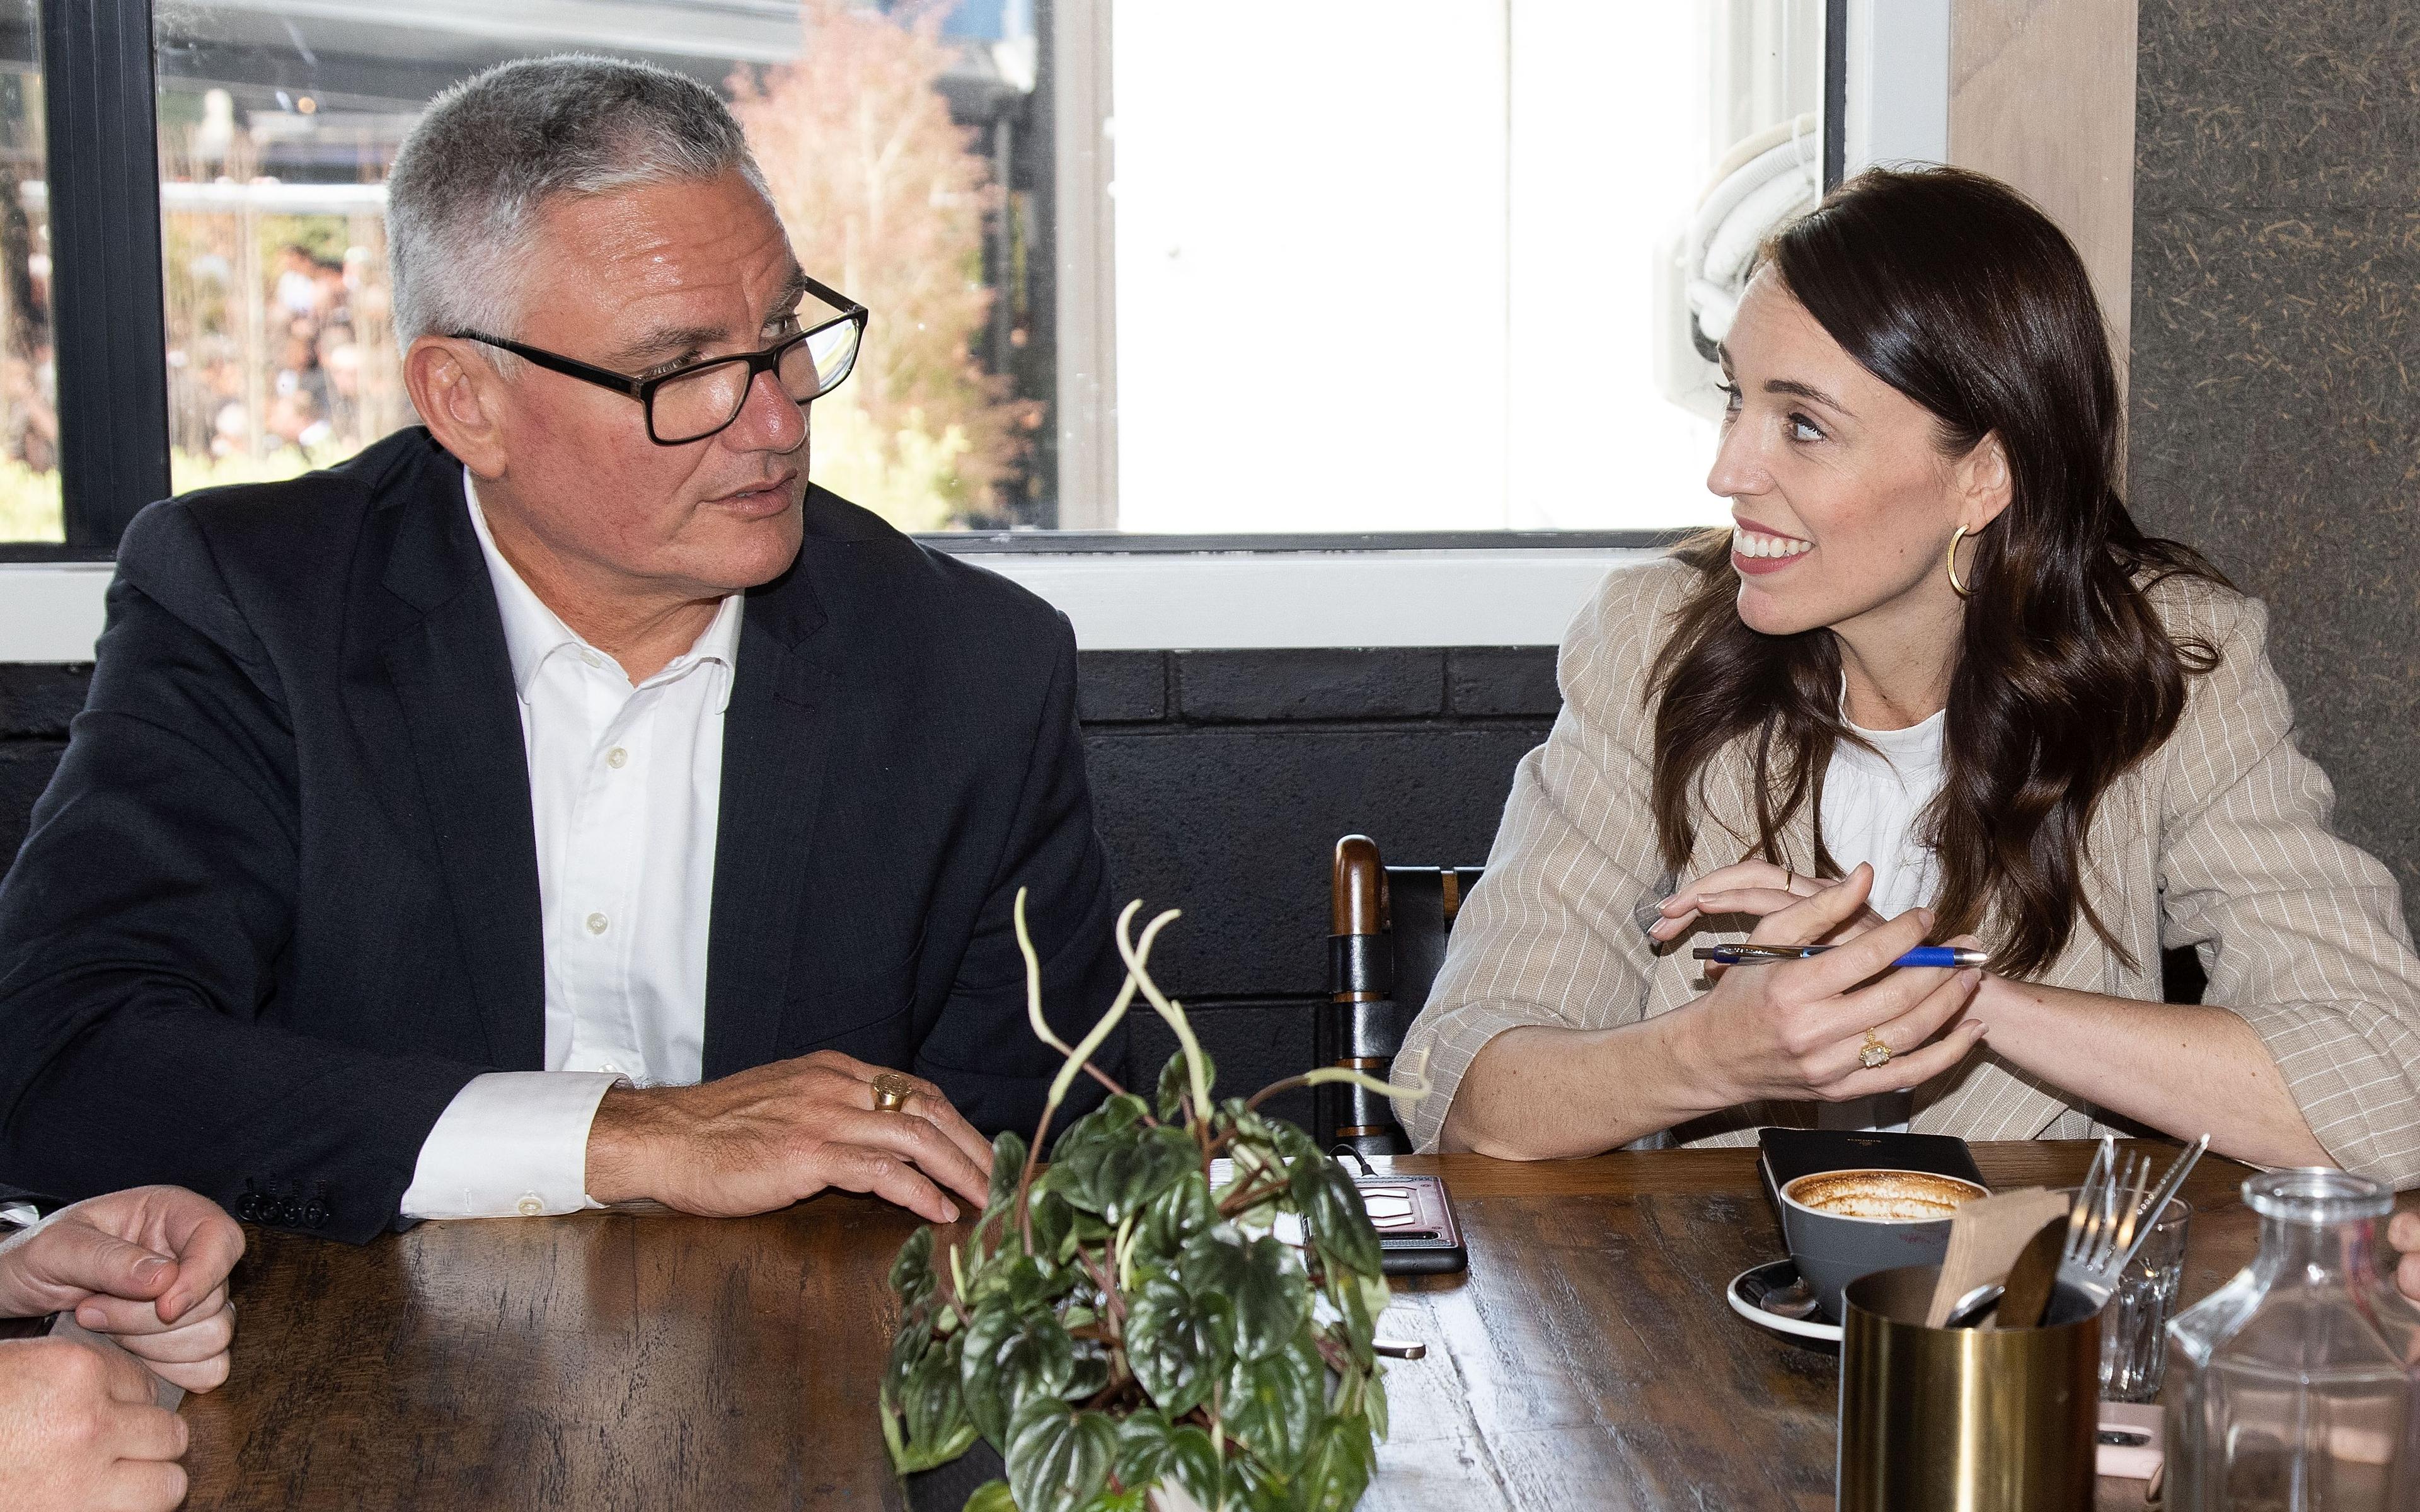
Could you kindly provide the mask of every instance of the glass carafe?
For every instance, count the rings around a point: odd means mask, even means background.
[[[2168,1325],[2172,1396],[2166,1416],[2166,1506],[2176,1512],[2400,1512],[2420,1506],[2420,1473],[2412,1440],[2412,1364],[2420,1338],[2420,1312],[2402,1299],[2382,1269],[2378,1225],[2393,1209],[2392,1192],[2374,1180],[2333,1170],[2282,1170],[2255,1177],[2243,1185],[2244,1200],[2261,1218],[2260,1250],[2251,1266]]]

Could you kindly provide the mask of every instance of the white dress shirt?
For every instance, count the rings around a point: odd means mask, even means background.
[[[597,1206],[585,1191],[586,1140],[597,1104],[613,1084],[690,1084],[700,1079],[723,735],[744,600],[730,594],[690,650],[634,687],[617,662],[582,639],[538,598],[497,549],[467,470],[464,496],[499,605],[523,731],[535,834],[544,962],[545,1071],[482,1073],[458,1092],[426,1139],[400,1209],[407,1218],[535,1215]]]
[[[1938,855],[1919,838],[1918,819],[1944,784],[1944,710],[1912,727],[1894,731],[1854,730],[1876,748],[1869,750],[1838,741],[1825,774],[1821,826],[1825,849],[1842,869],[1869,862],[1875,872],[1868,906],[1885,919],[1933,901],[1940,886]],[[1906,1132],[1913,1098],[1902,1091],[1818,1105],[1819,1127]]]

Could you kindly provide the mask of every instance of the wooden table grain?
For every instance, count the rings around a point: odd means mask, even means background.
[[[897,1507],[874,1407],[893,1314],[883,1276],[914,1221],[874,1201],[833,1196],[771,1216],[734,1221],[619,1215],[427,1224],[359,1248],[256,1228],[234,1286],[240,1320],[233,1381],[217,1394],[188,1399],[194,1509],[337,1509]],[[1749,1150],[1673,1150],[1526,1165],[1471,1157],[1404,1158],[1396,1168],[1446,1175],[1471,1249],[1468,1273],[1400,1288],[1383,1331],[1426,1341],[1427,1358],[1388,1366],[1392,1430],[1364,1507],[1484,1512],[1499,1508],[1818,1508],[1831,1505],[1837,1350],[1800,1347],[1735,1318],[1723,1299],[1729,1278],[1782,1252]],[[2211,1158],[2195,1175],[2184,1301],[2208,1293],[2250,1257],[2257,1225],[2235,1197],[2243,1168]],[[2088,1144],[1985,1144],[1975,1154],[1994,1187],[2071,1183],[2083,1173]],[[2102,1504],[2122,1505],[2133,1483],[2110,1482]]]

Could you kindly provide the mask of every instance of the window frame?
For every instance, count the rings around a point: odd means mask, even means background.
[[[108,563],[126,526],[142,505],[171,494],[154,6],[151,0],[39,0],[53,268],[51,314],[56,366],[64,543],[0,543],[0,563]],[[1593,552],[1662,549],[1689,533],[1686,530],[1528,531],[1278,535],[1170,535],[1076,528],[1065,530],[920,533],[916,539],[954,555],[972,557],[1507,550]],[[1843,168],[1851,0],[1825,0],[1823,160],[1826,187],[1838,182]],[[1064,74],[1075,53],[1098,50],[1108,40],[1107,0],[1061,0],[1044,8],[1058,71]],[[1095,58],[1084,85],[1061,99],[1079,111],[1106,112],[1106,59]],[[1113,423],[1096,415],[1082,430],[1095,441],[1114,446]],[[1051,24],[1063,6],[1082,23],[1063,29]],[[1106,175],[1106,162],[1084,160],[1085,181]],[[1103,227],[1085,222],[1096,244]],[[1096,477],[1094,492],[1115,485]]]

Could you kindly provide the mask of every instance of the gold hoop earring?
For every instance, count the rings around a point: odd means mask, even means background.
[[[1947,554],[1947,572],[1951,587],[1961,598],[1972,597],[1972,590],[1961,581],[1957,574],[1955,557],[1959,544],[1967,532],[1966,528],[1962,526],[1954,532]]]

